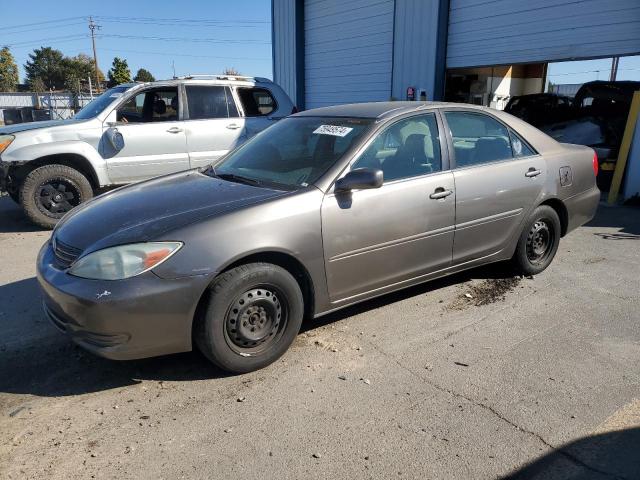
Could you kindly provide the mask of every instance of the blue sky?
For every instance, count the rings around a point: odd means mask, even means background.
[[[92,53],[86,17],[93,15],[102,29],[98,32],[97,45],[99,64],[105,75],[115,55],[126,58],[133,74],[140,66],[149,69],[156,78],[171,78],[173,61],[177,75],[200,73],[220,73],[227,67],[233,67],[247,75],[272,77],[270,10],[271,0],[177,0],[171,1],[132,0],[87,1],[61,0],[55,1],[31,0],[27,13],[24,1],[2,0],[2,27],[0,31],[0,45],[9,45],[20,68],[20,79],[24,76],[23,66],[29,53],[40,46],[50,46],[71,55]],[[611,59],[557,63],[549,65],[548,76],[553,83],[579,83],[599,79],[608,79]],[[640,57],[625,57],[620,60],[618,79],[640,80]]]
[[[191,1],[186,0],[164,1],[133,1],[113,0],[97,2],[93,1],[61,0],[55,1],[31,0],[26,10],[24,1],[2,0],[2,27],[0,31],[0,45],[9,45],[20,68],[20,80],[24,75],[23,67],[29,53],[41,46],[51,46],[70,56],[80,53],[92,54],[91,42],[86,18],[92,14],[102,28],[96,41],[99,65],[105,75],[115,55],[126,58],[133,75],[139,67],[148,68],[156,78],[169,78],[173,75],[172,60],[178,75],[198,73],[220,73],[227,67],[234,67],[243,74],[272,77],[271,45],[271,0]],[[177,18],[184,21],[165,21]]]

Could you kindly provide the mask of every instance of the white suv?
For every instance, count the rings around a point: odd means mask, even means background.
[[[215,75],[211,76],[190,76],[164,81],[120,85],[110,89],[87,105],[70,120],[27,123],[0,128],[0,190],[4,190],[21,205],[29,218],[38,225],[50,228],[70,209],[87,200],[100,188],[140,181],[156,176],[207,165],[276,121],[296,111],[295,106],[279,86],[264,78]]]

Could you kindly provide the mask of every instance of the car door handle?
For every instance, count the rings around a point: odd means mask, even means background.
[[[181,128],[177,127],[173,127],[166,130],[169,133],[173,133],[173,134],[182,132],[183,130]]]
[[[241,126],[233,123],[227,125],[226,128],[229,129],[233,130],[241,128]]]
[[[442,199],[447,197],[453,193],[453,191],[451,190],[446,190],[441,187],[437,187],[433,193],[429,195],[429,198],[434,199]]]
[[[525,174],[525,176],[530,178],[535,177],[541,174],[542,172],[541,170],[531,167]]]

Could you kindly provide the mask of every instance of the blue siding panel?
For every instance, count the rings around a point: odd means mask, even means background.
[[[399,100],[405,100],[407,87],[411,86],[421,90],[426,90],[428,101],[439,97],[439,92],[436,92],[436,76],[443,73],[437,64],[438,60],[439,14],[444,2],[440,0],[397,0],[395,14],[395,41],[393,80],[393,97]]]
[[[297,94],[296,75],[296,43],[295,8],[296,0],[273,0],[272,6],[273,76],[274,82],[280,85],[283,89],[295,103]]]
[[[528,0],[451,0],[448,31],[447,64],[448,68],[536,62],[635,54],[640,53],[640,0],[539,0],[535,2]]]
[[[329,105],[368,101],[388,100],[390,96],[393,48],[393,30],[394,0],[353,0],[348,2],[339,0],[306,0],[304,13],[305,25],[305,108],[313,108]]]

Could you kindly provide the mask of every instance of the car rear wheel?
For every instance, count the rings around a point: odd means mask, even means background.
[[[280,358],[292,343],[300,329],[304,313],[304,300],[299,284],[291,274],[279,266],[265,263],[253,263],[234,268],[220,275],[209,289],[206,306],[201,316],[197,318],[194,333],[195,342],[204,355],[217,366],[232,373],[245,373],[265,367]]]
[[[527,275],[532,275],[540,273],[547,268],[552,261],[558,249],[561,231],[561,226],[559,217],[555,210],[548,206],[544,205],[536,208],[529,218],[519,239],[518,244],[513,259],[516,266],[521,272]]]
[[[84,175],[70,166],[57,165],[46,165],[35,169],[26,176],[20,188],[20,203],[29,219],[35,224],[48,229],[53,228],[62,216],[75,207],[93,197],[93,191],[90,183]]]

